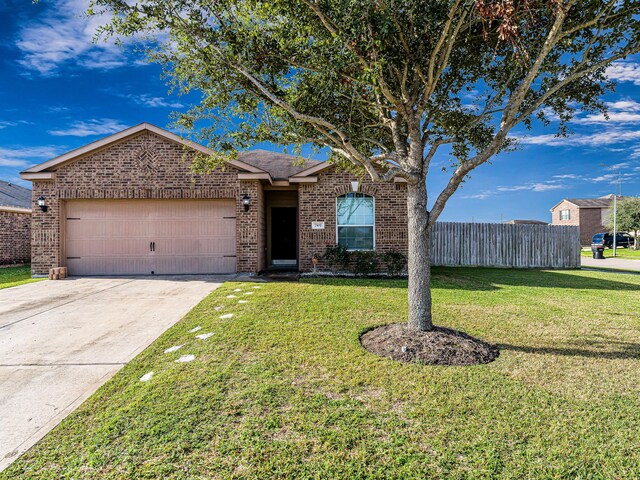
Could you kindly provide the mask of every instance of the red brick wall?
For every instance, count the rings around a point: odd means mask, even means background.
[[[262,189],[258,181],[240,182],[237,178],[237,170],[230,166],[205,175],[191,173],[190,166],[193,153],[185,152],[183,146],[148,132],[142,132],[58,168],[54,181],[36,181],[33,185],[33,198],[43,195],[49,207],[48,213],[34,208],[32,240],[32,273],[39,275],[46,274],[51,267],[63,265],[64,260],[61,256],[61,230],[64,200],[73,199],[128,199],[133,198],[168,199],[191,198],[206,199],[229,198],[237,201],[237,267],[239,272],[256,272],[260,267],[260,236],[257,228],[259,220],[258,213],[262,204]],[[252,205],[248,213],[243,211],[240,196],[246,192],[252,197]]]
[[[360,192],[375,196],[375,222],[376,252],[395,250],[407,254],[407,222],[406,183],[375,183],[367,178],[361,179],[350,173],[334,167],[318,173],[318,183],[301,183],[299,188],[300,256],[300,270],[307,271],[313,268],[312,257],[322,255],[328,245],[335,245],[337,241],[336,222],[336,198],[345,193],[352,191],[351,181],[360,180]],[[312,221],[321,221],[325,223],[325,230],[312,230],[311,225]],[[318,268],[327,268],[321,261]]]
[[[607,227],[602,224],[602,209],[598,208],[586,208],[580,209],[580,239],[581,245],[590,245],[594,234],[608,231]]]
[[[563,201],[552,210],[552,225],[566,225],[579,226],[580,230],[580,241],[581,245],[590,245],[594,234],[601,232],[606,231],[606,227],[602,225],[602,209],[598,208],[579,208],[575,205],[567,201]],[[561,220],[560,216],[562,210],[570,210],[570,220]]]
[[[30,243],[31,237],[31,213],[24,213],[12,212],[0,210],[0,265],[4,265],[22,263],[29,263],[31,256],[31,247]]]

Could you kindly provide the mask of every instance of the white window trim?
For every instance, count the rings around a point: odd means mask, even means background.
[[[564,221],[571,220],[571,213],[570,209],[563,209],[561,210],[560,211],[560,215],[559,213],[560,220]],[[567,217],[565,218],[563,218],[563,212],[567,212]]]
[[[373,245],[371,249],[347,249],[347,251],[376,251],[376,201],[375,196],[363,193],[364,192],[347,192],[346,194],[340,195],[336,197],[335,206],[336,230],[335,228],[336,240],[336,245],[339,245],[339,236],[338,232],[340,227],[371,227],[373,230]],[[364,225],[340,225],[338,222],[338,199],[350,193],[360,193],[368,197],[373,199],[373,223]]]

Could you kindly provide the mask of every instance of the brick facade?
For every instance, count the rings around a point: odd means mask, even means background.
[[[5,265],[25,263],[29,263],[31,256],[31,212],[18,212],[0,209],[0,265]]]
[[[580,241],[581,245],[587,246],[591,244],[592,238],[594,234],[607,231],[607,227],[603,225],[603,208],[581,208],[565,199],[552,210],[552,225],[563,225],[578,226],[580,230]],[[561,211],[569,210],[570,219],[566,220],[561,220]]]
[[[408,245],[407,226],[407,191],[405,183],[374,183],[366,177],[362,179],[346,171],[341,171],[334,167],[318,173],[318,183],[302,183],[299,187],[299,236],[300,240],[299,257],[300,270],[307,271],[313,268],[312,259],[315,255],[318,259],[324,252],[327,246],[337,244],[336,217],[336,197],[352,191],[351,181],[360,181],[359,191],[375,197],[375,250],[380,253],[393,250],[406,254]],[[310,225],[315,221],[326,223],[324,230],[313,230]],[[319,268],[327,268],[320,261]]]
[[[148,130],[142,130],[52,167],[55,177],[49,180],[33,180],[33,198],[44,197],[49,211],[43,212],[37,207],[33,208],[31,241],[32,269],[33,275],[45,275],[51,267],[64,266],[63,250],[66,201],[80,199],[233,199],[236,203],[236,264],[238,272],[258,272],[267,268],[267,212],[265,188],[272,188],[268,180],[248,180],[238,178],[242,165],[219,168],[208,174],[194,174],[190,168],[194,153],[179,142]],[[406,185],[402,183],[374,183],[367,179],[360,179],[353,174],[331,167],[317,173],[317,182],[293,184],[286,188],[298,195],[298,220],[299,270],[312,270],[312,258],[323,254],[327,246],[336,244],[336,197],[352,190],[351,182],[357,180],[361,182],[360,191],[375,196],[375,235],[377,252],[395,250],[406,253],[407,241]],[[310,224],[315,221],[325,222],[325,230],[312,230]],[[247,212],[242,204],[242,197],[246,194],[250,196],[251,204]]]
[[[261,251],[262,240],[257,229],[262,201],[262,188],[258,181],[239,182],[237,169],[231,165],[207,174],[194,174],[190,169],[193,153],[186,151],[182,145],[149,132],[143,132],[56,168],[55,180],[33,181],[33,199],[43,195],[49,208],[46,213],[34,208],[32,238],[32,274],[45,275],[50,267],[63,265],[64,261],[61,257],[61,227],[64,221],[64,200],[76,199],[235,199],[237,206],[236,230],[237,234],[237,268],[239,272],[254,272],[259,270],[264,256]],[[247,193],[253,198],[249,212],[245,212],[241,202],[241,195]]]

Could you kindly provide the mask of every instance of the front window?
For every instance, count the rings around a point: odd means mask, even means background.
[[[373,197],[362,193],[355,192],[353,193],[348,193],[337,198],[337,238],[338,244],[342,245],[349,250],[374,250],[375,246],[374,222],[375,214],[375,206]]]
[[[560,213],[560,220],[570,220],[570,210],[566,209],[567,210],[561,210]]]

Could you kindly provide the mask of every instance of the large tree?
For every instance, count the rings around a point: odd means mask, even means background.
[[[627,197],[617,202],[616,223],[616,227],[618,231],[624,231],[633,233],[634,237],[634,249],[637,250],[639,246],[640,228],[640,197]],[[612,207],[612,214],[608,220],[608,227],[613,233],[613,221],[614,217]]]
[[[196,129],[220,157],[203,161],[204,167],[254,143],[266,141],[288,146],[309,144],[330,150],[330,161],[357,166],[377,182],[402,177],[408,182],[409,276],[409,328],[421,331],[432,330],[430,279],[430,232],[449,199],[473,170],[512,144],[507,134],[517,125],[539,121],[546,125],[551,115],[560,119],[558,134],[567,134],[567,123],[578,110],[605,111],[602,95],[613,86],[606,78],[607,66],[640,50],[637,0],[136,0],[93,0],[90,14],[107,15],[101,34],[119,37],[150,36],[163,41],[148,54],[163,65],[174,86],[182,92],[201,92],[201,103],[176,121],[187,129]],[[428,193],[426,181],[435,153],[442,147],[450,156],[449,179],[442,192]]]

